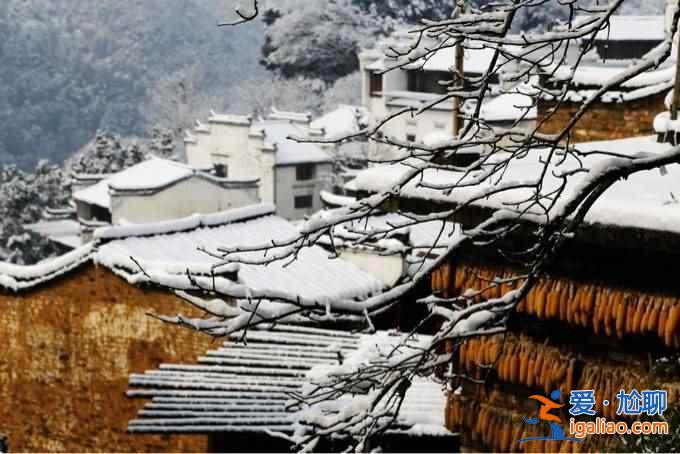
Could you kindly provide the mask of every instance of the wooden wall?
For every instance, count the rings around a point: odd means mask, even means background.
[[[653,127],[653,121],[656,115],[665,110],[664,99],[667,92],[633,101],[618,103],[595,103],[577,124],[572,133],[572,142],[581,142],[617,139],[655,134]],[[562,104],[555,114],[549,117],[542,126],[541,131],[547,133],[555,133],[561,129],[581,106],[580,103],[567,102]],[[538,106],[538,119],[539,123],[545,119],[554,107],[553,102],[539,101]]]

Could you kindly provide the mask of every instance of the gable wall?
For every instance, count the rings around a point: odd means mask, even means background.
[[[170,314],[188,311],[188,307],[170,294],[154,290],[142,290],[131,286],[104,268],[87,265],[41,288],[22,294],[0,293],[0,338],[4,344],[0,360],[0,431],[8,434],[11,451],[99,452],[104,451],[206,452],[207,437],[169,437],[130,435],[126,433],[127,421],[133,418],[143,403],[125,397],[129,374],[157,367],[160,362],[192,361],[211,346],[211,339],[193,332],[165,325],[147,316],[147,312]]]

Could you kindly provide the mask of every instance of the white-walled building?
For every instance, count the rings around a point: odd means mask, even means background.
[[[195,214],[207,214],[259,203],[258,182],[256,178],[239,180],[220,177],[174,161],[152,158],[102,180],[73,194],[77,210],[77,216],[86,231],[102,224],[134,224],[154,222],[181,218]]]
[[[275,111],[268,118],[255,121],[249,116],[212,114],[205,124],[200,122],[185,138],[186,152],[189,165],[199,168],[215,168],[218,174],[231,179],[259,179],[261,201],[276,204],[277,214],[288,219],[300,219],[322,208],[320,192],[329,186],[333,170],[332,145],[326,147],[312,143],[297,142],[287,137],[320,137],[324,135],[324,131],[311,128],[311,115]]]
[[[447,91],[446,82],[451,81],[456,49],[451,47],[441,49],[425,61],[416,62],[398,69],[389,69],[395,66],[396,61],[387,57],[385,53],[388,45],[397,47],[402,46],[414,38],[408,34],[396,33],[385,42],[372,49],[364,50],[359,53],[360,69],[362,76],[362,103],[369,111],[371,124],[375,124],[408,107],[421,108],[441,98]],[[528,127],[534,124],[537,114],[531,97],[523,94],[522,86],[516,83],[508,84],[495,75],[491,81],[490,94],[482,106],[481,118],[493,126],[509,126],[519,119],[519,125]],[[392,119],[381,128],[383,132],[394,139],[415,142],[427,141],[427,136],[434,132],[451,135],[453,120],[453,103],[445,100],[414,116],[401,115]],[[477,47],[470,43],[464,53],[464,71],[467,77],[481,76],[489,70],[494,53],[493,49]],[[519,69],[516,64],[505,62],[502,73],[513,73]],[[463,109],[471,109],[472,105],[466,104]]]

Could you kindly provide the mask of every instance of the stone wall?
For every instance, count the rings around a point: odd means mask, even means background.
[[[655,116],[662,111],[666,110],[664,103],[665,92],[657,95],[634,101],[622,103],[595,103],[577,124],[572,133],[572,142],[580,142],[617,139],[654,134],[653,121]],[[553,103],[543,101],[539,101],[538,108],[538,122],[546,121],[541,128],[542,133],[555,133],[561,129],[581,106],[581,103],[563,103],[556,113],[545,120],[553,107]]]
[[[126,433],[127,420],[134,418],[142,403],[125,397],[129,374],[157,367],[160,362],[192,361],[210,347],[211,339],[193,332],[165,325],[147,316],[148,312],[172,314],[182,311],[186,313],[188,306],[166,292],[139,289],[129,285],[104,268],[98,268],[90,264],[40,288],[20,294],[0,293],[0,338],[3,344],[0,359],[0,430],[8,435],[11,451],[99,452],[104,451],[175,452],[179,451],[204,452],[207,448],[206,436],[139,436]]]

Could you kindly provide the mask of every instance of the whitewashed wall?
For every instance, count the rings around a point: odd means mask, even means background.
[[[327,176],[333,171],[333,167],[331,163],[324,163],[322,164],[316,164],[315,179],[306,181],[297,181],[296,176],[296,165],[276,167],[276,200],[277,214],[280,216],[290,220],[297,220],[302,219],[307,215],[314,213],[324,208],[320,195],[321,190],[330,190],[330,183]],[[313,206],[308,209],[296,209],[294,203],[295,196],[310,195],[313,197]]]
[[[151,195],[112,194],[111,199],[112,222],[117,225],[123,220],[134,223],[146,223],[181,218],[197,213],[203,214],[217,212],[249,205],[260,202],[257,187],[247,189],[241,188],[237,189],[223,188],[201,177],[192,177]]]
[[[244,180],[254,178],[260,178],[260,197],[263,202],[274,203],[274,168],[276,157],[276,149],[264,147],[264,137],[259,134],[252,134],[250,125],[235,123],[228,123],[209,121],[210,133],[195,133],[198,142],[187,147],[187,157],[189,165],[199,168],[211,167],[215,164],[222,164],[227,166],[227,178],[231,180]]]

